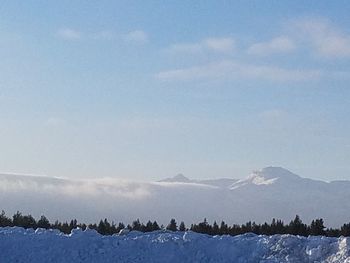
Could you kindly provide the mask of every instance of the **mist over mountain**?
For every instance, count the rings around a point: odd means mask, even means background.
[[[51,220],[68,220],[75,218],[84,222],[95,222],[104,217],[116,221],[123,221],[127,223],[138,218],[142,221],[150,219],[165,224],[172,218],[184,221],[188,224],[200,221],[206,218],[210,221],[215,220],[219,221],[224,220],[228,223],[243,223],[250,220],[258,222],[271,221],[272,218],[278,218],[289,222],[297,213],[306,222],[316,218],[323,218],[327,226],[337,226],[349,221],[350,203],[345,201],[350,199],[350,181],[339,181],[327,182],[303,178],[285,169],[278,167],[269,167],[256,171],[244,179],[229,178],[206,180],[191,180],[183,175],[179,175],[156,182],[139,182],[108,178],[91,180],[78,180],[39,176],[29,176],[10,174],[0,174],[0,208],[11,214],[18,210],[24,213],[29,213],[36,217],[44,214]]]

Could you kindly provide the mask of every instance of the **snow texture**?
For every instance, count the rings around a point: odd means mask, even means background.
[[[6,263],[11,262],[76,262],[173,262],[234,262],[238,263],[249,262],[279,263],[286,262],[304,263],[302,262],[315,262],[350,263],[350,238],[306,237],[287,235],[261,236],[250,233],[234,237],[228,236],[211,236],[190,232],[178,232],[158,231],[150,233],[142,233],[133,231],[125,235],[102,236],[93,230],[83,231],[75,228],[69,236],[55,230],[31,229],[25,229],[17,227],[0,228],[0,262]]]

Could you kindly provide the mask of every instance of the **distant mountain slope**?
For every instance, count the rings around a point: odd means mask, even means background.
[[[337,226],[350,220],[350,181],[341,181],[327,182],[303,178],[285,169],[278,167],[269,167],[254,172],[246,178],[240,180],[232,179],[192,180],[180,175],[157,182],[152,183],[127,181],[118,179],[75,180],[35,176],[0,174],[0,198],[1,208],[11,214],[18,210],[38,216],[45,214],[52,220],[68,220],[74,217],[81,221],[94,222],[101,218],[107,217],[111,220],[129,222],[138,218],[143,221],[150,219],[166,225],[171,218],[183,220],[188,224],[200,221],[206,218],[211,222],[224,220],[228,223],[243,223],[250,220],[258,222],[270,221],[274,217],[289,221],[298,213],[306,223],[315,218],[323,218],[328,226]]]
[[[171,178],[169,178],[163,179],[157,182],[176,183],[191,183],[209,185],[214,186],[222,188],[228,188],[234,183],[238,181],[238,179],[228,178],[211,179],[201,180],[192,180],[188,178],[181,174],[179,174]]]

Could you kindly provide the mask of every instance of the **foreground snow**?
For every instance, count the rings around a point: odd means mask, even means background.
[[[259,262],[340,262],[350,262],[350,238],[302,237],[287,235],[261,236],[250,234],[232,237],[228,236],[209,236],[191,232],[165,232],[159,231],[151,233],[130,232],[129,234],[121,236],[102,236],[92,230],[82,231],[78,229],[73,231],[70,235],[65,235],[54,230],[36,230],[14,227],[12,228],[0,228],[0,262],[138,262]]]

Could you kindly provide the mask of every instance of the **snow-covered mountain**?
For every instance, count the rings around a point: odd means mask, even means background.
[[[231,185],[231,189],[233,189],[250,185],[269,185],[277,183],[285,182],[286,183],[293,181],[297,181],[301,179],[302,178],[297,175],[296,175],[289,171],[280,167],[267,167],[259,171],[254,171],[251,175],[244,179],[240,180],[239,180]]]
[[[150,219],[165,224],[172,218],[183,220],[188,224],[200,221],[206,218],[210,221],[217,220],[224,220],[229,223],[243,223],[250,220],[258,222],[270,221],[274,217],[289,221],[297,214],[307,223],[316,218],[323,218],[328,226],[337,226],[350,221],[350,191],[350,181],[341,181],[327,182],[303,178],[285,169],[278,167],[268,167],[258,171],[254,171],[249,177],[239,180],[233,179],[193,180],[181,175],[155,182],[135,182],[116,179],[78,180],[46,177],[0,174],[0,208],[11,214],[19,210],[25,213],[30,213],[37,217],[44,213],[52,220],[68,220],[76,217],[79,221],[93,222],[106,217],[112,220],[128,222],[138,218],[142,221]]]

